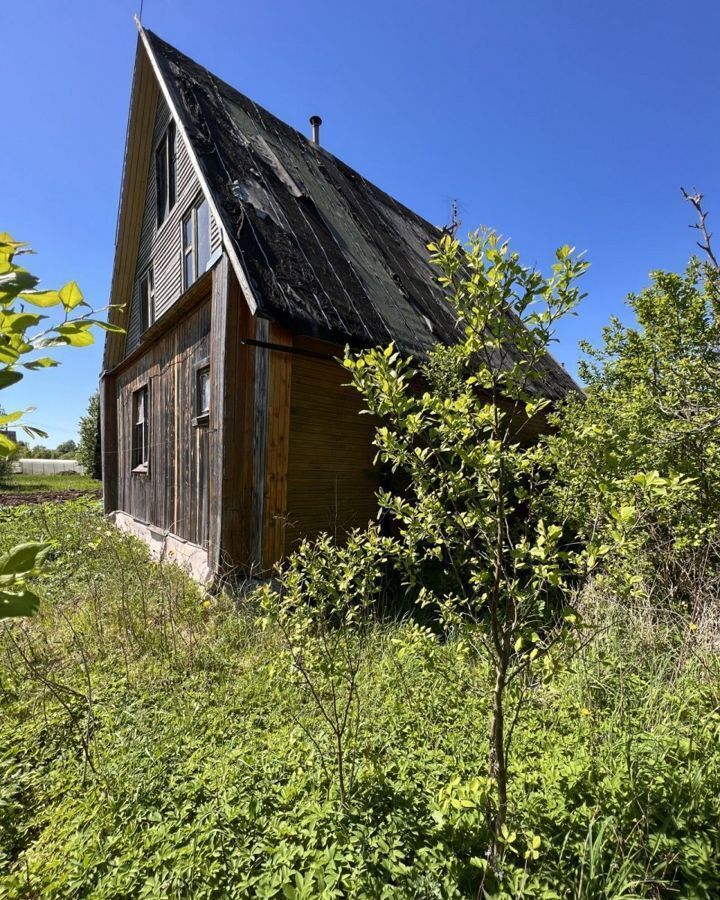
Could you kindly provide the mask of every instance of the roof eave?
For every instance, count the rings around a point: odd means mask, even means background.
[[[257,314],[259,306],[257,298],[227,230],[227,224],[220,207],[210,189],[192,143],[189,138],[186,126],[178,110],[164,78],[146,33],[140,22],[136,19],[139,35],[158,82],[164,99],[176,124],[176,128],[184,141],[193,169],[206,197],[221,234],[222,244],[240,284],[243,294],[252,314]]]

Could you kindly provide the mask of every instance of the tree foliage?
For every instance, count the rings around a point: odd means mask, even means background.
[[[569,603],[575,581],[587,566],[587,550],[569,546],[564,521],[549,517],[541,501],[553,481],[553,461],[545,445],[530,441],[531,421],[546,414],[549,404],[542,391],[547,371],[547,352],[557,321],[574,310],[581,297],[576,282],[588,265],[567,246],[559,249],[549,277],[522,265],[518,255],[491,230],[472,235],[466,247],[448,236],[429,248],[458,323],[458,344],[434,350],[427,365],[415,365],[390,347],[347,357],[345,363],[370,412],[382,422],[376,433],[379,460],[394,473],[403,473],[405,486],[381,492],[380,503],[397,535],[397,555],[422,606],[436,610],[446,632],[469,624],[468,651],[491,661],[493,703],[488,774],[494,787],[493,831],[496,857],[502,844],[506,818],[510,728],[506,721],[506,699],[513,682],[520,685],[536,662],[544,660],[548,673],[552,669],[553,648],[579,619]]]
[[[564,487],[557,497],[560,507],[586,536],[617,528],[617,510],[622,510],[632,538],[621,545],[622,557],[613,556],[615,577],[623,575],[631,586],[664,573],[677,592],[687,555],[709,546],[720,517],[720,273],[712,266],[692,258],[684,273],[652,272],[650,285],[638,294],[628,295],[627,302],[635,323],[625,324],[615,317],[604,330],[602,344],[596,348],[583,343],[586,359],[581,365],[581,374],[587,386],[585,399],[570,398],[556,420],[560,433],[551,441]]]
[[[86,414],[80,419],[79,426],[80,442],[76,456],[79,463],[84,467],[87,474],[99,479],[101,475],[99,438],[100,432],[100,423],[99,419],[100,409],[99,392],[96,391],[89,400]]]
[[[0,390],[5,390],[22,380],[26,372],[55,367],[59,364],[52,356],[42,355],[48,350],[64,346],[85,347],[94,343],[92,328],[96,326],[108,330],[118,330],[115,326],[96,318],[97,312],[87,304],[77,283],[72,281],[59,290],[38,290],[39,279],[15,261],[18,257],[31,252],[25,243],[14,240],[7,232],[0,233]],[[37,597],[27,586],[27,581],[37,570],[44,558],[40,547],[32,558],[29,551],[18,552],[0,560],[0,617],[32,614],[37,605]],[[0,428],[11,425],[22,430],[31,437],[46,436],[43,432],[24,422],[25,411],[16,410],[0,415]],[[16,451],[16,444],[0,429],[0,458],[7,458]],[[52,313],[60,314],[51,321]]]

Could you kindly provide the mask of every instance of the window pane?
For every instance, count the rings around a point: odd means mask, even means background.
[[[166,213],[167,171],[167,163],[165,142],[163,141],[157,148],[155,156],[156,184],[157,222],[159,226],[164,221]]]
[[[197,376],[197,415],[208,414],[210,406],[210,375],[209,366],[199,370]]]
[[[143,422],[142,429],[142,446],[141,459],[143,465],[147,466],[149,457],[148,450],[148,444],[149,424],[147,419]]]
[[[154,322],[154,302],[153,279],[152,268],[144,274],[140,280],[140,310],[142,331],[144,331]]]
[[[140,302],[141,324],[142,330],[144,331],[148,328],[149,322],[149,298],[148,293],[149,285],[147,277],[143,276],[140,281]]]
[[[192,247],[193,242],[192,215],[188,215],[183,221],[183,244],[184,248]]]
[[[167,143],[168,175],[168,202],[167,206],[168,210],[172,209],[175,203],[176,195],[176,134],[174,122],[171,122],[168,127],[166,139]]]
[[[207,201],[203,199],[197,208],[196,212],[197,234],[197,270],[199,275],[205,272],[210,258],[210,232],[209,209]]]
[[[147,273],[146,277],[148,302],[148,328],[154,321],[154,277],[152,268],[150,268]]]
[[[184,285],[186,289],[195,281],[194,266],[194,255],[191,250],[184,255]]]
[[[195,281],[194,250],[193,219],[193,215],[191,212],[183,221],[182,229],[183,241],[183,267],[184,286],[186,289]]]
[[[133,469],[142,466],[147,467],[149,459],[149,421],[148,388],[144,387],[133,394],[133,440],[131,458]]]

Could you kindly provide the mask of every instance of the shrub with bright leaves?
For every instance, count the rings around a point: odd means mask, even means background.
[[[522,265],[517,254],[491,230],[473,235],[466,247],[448,236],[429,248],[458,323],[458,345],[433,351],[429,363],[417,366],[390,347],[346,357],[345,363],[370,412],[383,422],[375,434],[379,460],[394,472],[402,472],[407,486],[382,492],[379,503],[397,531],[402,563],[422,605],[436,610],[446,631],[470,623],[469,651],[491,661],[493,708],[490,726],[489,776],[495,789],[488,812],[495,836],[494,857],[501,853],[507,807],[509,752],[506,712],[509,691],[525,682],[531,667],[542,659],[551,672],[554,646],[569,635],[579,620],[570,603],[575,583],[586,569],[587,551],[574,546],[563,521],[546,518],[541,500],[553,480],[553,461],[544,445],[528,441],[529,420],[545,415],[549,405],[542,392],[548,350],[557,320],[573,311],[582,297],[575,283],[588,265],[567,246],[558,250],[549,278]]]
[[[650,286],[627,300],[636,322],[627,326],[615,317],[603,331],[603,344],[597,348],[582,343],[587,359],[581,365],[581,374],[587,386],[584,403],[571,397],[555,420],[560,432],[550,442],[560,474],[557,496],[559,514],[568,515],[586,535],[616,531],[620,515],[628,539],[617,543],[613,557],[615,581],[656,583],[659,574],[675,594],[681,594],[682,575],[693,555],[708,556],[720,519],[720,272],[693,258],[684,273],[652,272]]]
[[[366,651],[365,640],[377,610],[389,543],[374,526],[364,531],[351,533],[342,547],[325,534],[314,541],[304,541],[281,568],[275,581],[262,586],[258,595],[263,611],[263,625],[276,627],[282,635],[286,661],[320,714],[324,732],[310,732],[309,736],[323,766],[334,774],[341,806],[347,806],[356,778],[358,762],[358,732],[360,724],[360,667]]]
[[[16,241],[7,233],[0,233],[0,390],[7,389],[21,380],[26,372],[57,366],[57,361],[44,353],[50,349],[65,346],[82,347],[91,345],[95,340],[91,329],[96,326],[108,330],[122,330],[96,318],[98,311],[91,309],[75,281],[67,283],[61,290],[37,290],[38,278],[16,262],[17,257],[31,252],[25,243]],[[0,561],[0,618],[31,614],[37,607],[37,597],[27,586],[26,581],[42,563],[43,548],[24,545]],[[0,417],[0,458],[6,458],[15,451],[15,444],[2,429],[10,425],[20,428],[31,437],[46,436],[43,432],[22,421],[26,410],[3,413]],[[53,319],[47,310],[60,314]]]

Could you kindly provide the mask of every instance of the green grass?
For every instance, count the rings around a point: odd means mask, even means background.
[[[4,492],[13,493],[28,493],[42,491],[86,490],[91,491],[102,489],[102,482],[85,475],[69,474],[40,475],[12,474],[0,479],[0,495]]]
[[[485,814],[489,680],[484,669],[468,660],[463,634],[442,643],[402,622],[376,626],[361,649],[358,732],[345,750],[356,773],[346,810],[338,802],[333,750],[317,708],[284,657],[280,634],[259,627],[251,602],[207,597],[174,566],[152,564],[140,543],[108,526],[94,500],[0,511],[0,551],[27,536],[53,540],[53,563],[38,585],[43,598],[39,617],[4,628],[0,644],[0,897],[185,898],[354,897],[703,898],[720,897],[720,698],[717,659],[701,651],[695,635],[661,625],[643,629],[621,611],[603,611],[604,630],[549,683],[533,682],[513,740],[510,827],[515,834],[495,879],[482,878],[489,837]],[[538,859],[524,857],[539,837]]]

